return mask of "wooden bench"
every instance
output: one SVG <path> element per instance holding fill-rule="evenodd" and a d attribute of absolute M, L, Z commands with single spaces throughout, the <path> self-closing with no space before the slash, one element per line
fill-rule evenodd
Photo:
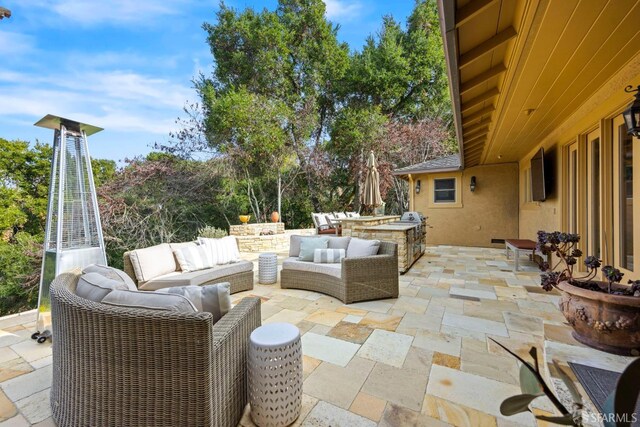
<path fill-rule="evenodd" d="M 514 254 L 514 271 L 519 271 L 519 263 L 520 251 L 525 251 L 530 252 L 531 255 L 539 254 L 540 256 L 544 256 L 541 252 L 537 251 L 536 246 L 536 242 L 526 239 L 505 239 L 506 251 L 506 258 L 509 259 L 509 251 L 511 250 Z"/>

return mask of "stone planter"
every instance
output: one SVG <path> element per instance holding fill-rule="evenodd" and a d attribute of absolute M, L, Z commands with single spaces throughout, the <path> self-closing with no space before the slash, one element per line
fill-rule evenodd
<path fill-rule="evenodd" d="M 640 355 L 640 297 L 614 295 L 589 290 L 574 286 L 566 282 L 561 282 L 558 287 L 562 294 L 560 308 L 568 322 L 574 329 L 573 335 L 576 340 L 588 346 L 611 353 L 636 356 Z M 602 288 L 606 288 L 607 284 L 603 282 L 599 284 Z"/>

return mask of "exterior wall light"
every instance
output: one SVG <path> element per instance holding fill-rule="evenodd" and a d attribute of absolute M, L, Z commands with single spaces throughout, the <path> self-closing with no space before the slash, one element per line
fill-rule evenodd
<path fill-rule="evenodd" d="M 477 182 L 476 177 L 477 176 L 472 176 L 470 182 L 470 191 L 473 192 L 475 191 Z"/>
<path fill-rule="evenodd" d="M 629 105 L 627 109 L 622 112 L 625 123 L 627 127 L 627 131 L 628 135 L 632 135 L 636 137 L 640 137 L 640 86 L 634 89 L 632 85 L 625 87 L 625 92 L 630 93 L 636 92 L 634 101 Z"/>
<path fill-rule="evenodd" d="M 416 194 L 419 194 L 421 189 L 421 180 L 417 180 L 415 186 L 415 190 Z"/>

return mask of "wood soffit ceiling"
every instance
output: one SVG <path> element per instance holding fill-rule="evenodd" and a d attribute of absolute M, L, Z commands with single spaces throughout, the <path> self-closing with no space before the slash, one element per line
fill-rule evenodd
<path fill-rule="evenodd" d="M 463 152 L 464 168 L 487 163 L 518 161 L 583 103 L 632 57 L 640 52 L 640 0 L 456 0 L 454 5 L 441 0 L 441 13 L 444 17 L 445 39 L 454 107 L 457 115 L 457 136 Z"/>

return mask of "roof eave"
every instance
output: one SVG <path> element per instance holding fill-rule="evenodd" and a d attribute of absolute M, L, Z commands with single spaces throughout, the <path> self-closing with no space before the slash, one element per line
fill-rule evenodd
<path fill-rule="evenodd" d="M 401 178 L 404 178 L 410 175 L 433 173 L 454 172 L 462 170 L 462 167 L 451 167 L 453 168 L 448 168 L 426 169 L 419 169 L 407 171 L 397 170 L 399 171 L 393 171 L 391 175 L 397 176 Z"/>
<path fill-rule="evenodd" d="M 437 0 L 439 12 L 441 31 L 443 38 L 443 45 L 447 67 L 447 72 L 449 79 L 449 87 L 451 100 L 453 109 L 454 125 L 456 133 L 456 137 L 459 149 L 461 165 L 459 169 L 464 169 L 464 157 L 462 131 L 461 111 L 459 86 L 460 86 L 458 70 L 458 51 L 457 34 L 455 20 L 455 2 L 447 0 Z"/>

